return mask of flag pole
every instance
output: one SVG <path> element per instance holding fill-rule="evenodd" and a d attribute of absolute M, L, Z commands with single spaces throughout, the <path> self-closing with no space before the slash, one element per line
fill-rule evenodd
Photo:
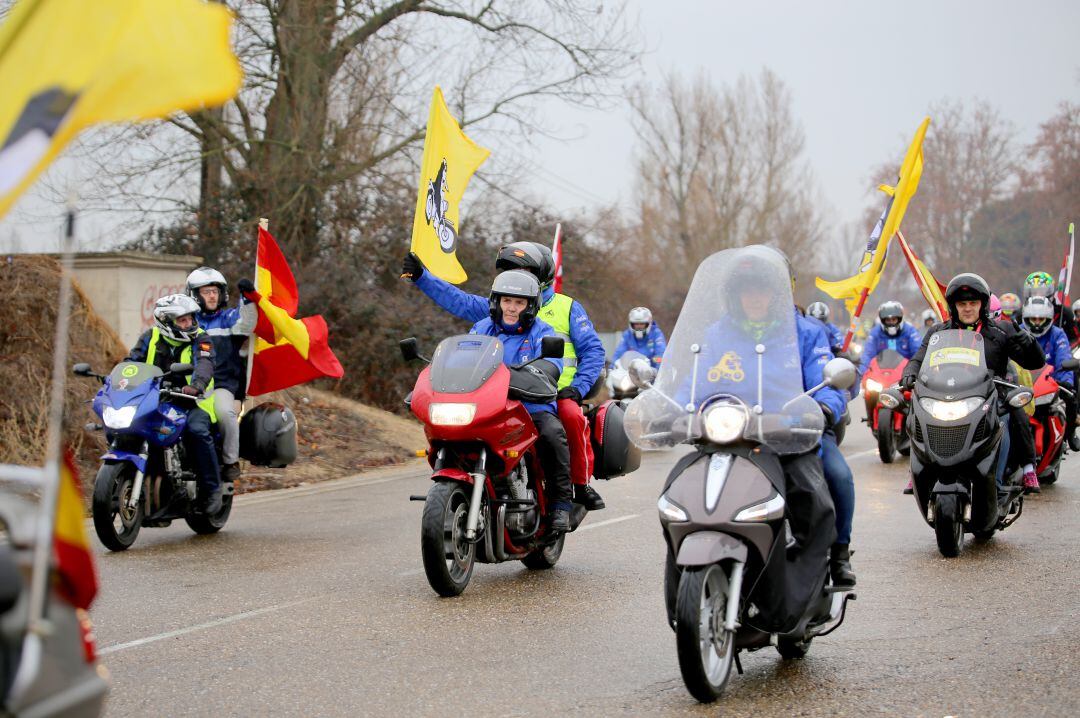
<path fill-rule="evenodd" d="M 841 351 L 847 352 L 855 332 L 857 324 L 869 295 L 869 288 L 864 287 L 861 292 L 859 301 L 850 322 Z"/>
<path fill-rule="evenodd" d="M 1069 226 L 1070 244 L 1070 248 L 1067 269 L 1065 291 L 1065 299 L 1068 299 L 1068 296 L 1071 290 L 1071 281 L 1074 259 L 1075 244 L 1074 223 L 1070 222 Z"/>
<path fill-rule="evenodd" d="M 245 390 L 245 409 L 249 404 L 250 395 L 247 392 L 253 369 L 253 361 L 255 352 L 256 336 L 253 331 L 248 338 L 247 360 Z M 269 219 L 264 217 L 259 219 L 258 228 L 268 232 L 269 226 Z M 254 281 L 257 285 L 259 272 L 258 257 L 258 244 L 256 250 L 254 273 Z"/>

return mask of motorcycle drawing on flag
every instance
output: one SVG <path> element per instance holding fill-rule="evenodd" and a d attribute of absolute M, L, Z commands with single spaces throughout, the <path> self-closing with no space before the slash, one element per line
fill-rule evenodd
<path fill-rule="evenodd" d="M 448 190 L 446 180 L 447 162 L 444 158 L 435 179 L 428 182 L 425 206 L 425 216 L 428 223 L 434 227 L 442 249 L 448 253 L 455 250 L 457 238 L 453 222 L 447 215 L 449 204 L 445 197 Z"/>

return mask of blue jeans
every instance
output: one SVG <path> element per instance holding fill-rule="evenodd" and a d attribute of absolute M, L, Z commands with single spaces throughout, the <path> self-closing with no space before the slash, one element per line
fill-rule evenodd
<path fill-rule="evenodd" d="M 192 457 L 199 477 L 200 488 L 205 492 L 213 493 L 220 488 L 219 469 L 212 424 L 209 414 L 201 408 L 195 408 L 188 412 L 187 424 L 182 438 L 186 449 Z"/>
<path fill-rule="evenodd" d="M 850 541 L 855 505 L 855 493 L 853 475 L 836 442 L 835 436 L 830 432 L 826 432 L 821 438 L 821 453 L 824 476 L 834 503 L 837 536 L 836 543 L 847 545 Z"/>

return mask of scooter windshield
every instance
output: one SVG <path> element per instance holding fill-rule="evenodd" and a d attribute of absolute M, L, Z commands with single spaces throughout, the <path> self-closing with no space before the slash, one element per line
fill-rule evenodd
<path fill-rule="evenodd" d="M 698 268 L 667 346 L 663 363 L 651 388 L 632 400 L 624 424 L 632 442 L 643 448 L 659 448 L 702 438 L 718 441 L 717 436 L 707 436 L 704 421 L 712 404 L 722 401 L 746 408 L 746 419 L 740 436 L 766 445 L 778 453 L 798 453 L 815 447 L 824 428 L 824 418 L 815 400 L 803 394 L 802 366 L 791 285 L 786 264 L 778 252 L 761 245 L 721 251 L 707 258 Z"/>
<path fill-rule="evenodd" d="M 430 377 L 433 390 L 439 393 L 468 393 L 476 390 L 491 377 L 502 362 L 504 351 L 502 343 L 495 337 L 472 335 L 457 335 L 442 340 L 435 350 L 430 369 Z"/>
<path fill-rule="evenodd" d="M 956 395 L 980 388 L 989 373 L 986 364 L 983 339 L 982 335 L 976 332 L 956 329 L 938 332 L 930 337 L 924 359 L 920 367 L 918 381 L 931 390 Z"/>
<path fill-rule="evenodd" d="M 628 369 L 633 361 L 639 359 L 649 363 L 645 356 L 638 352 L 630 350 L 632 351 L 627 351 L 622 355 L 620 357 L 615 364 L 617 368 Z"/>
<path fill-rule="evenodd" d="M 123 391 L 133 389 L 150 380 L 163 376 L 164 372 L 156 366 L 147 363 L 124 361 L 116 365 L 109 376 L 110 387 Z"/>

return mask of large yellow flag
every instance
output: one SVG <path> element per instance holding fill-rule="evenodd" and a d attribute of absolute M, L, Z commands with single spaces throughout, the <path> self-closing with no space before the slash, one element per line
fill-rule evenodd
<path fill-rule="evenodd" d="M 0 30 L 0 196 L 0 217 L 79 131 L 94 123 L 143 120 L 222 103 L 237 93 L 243 76 L 229 43 L 231 13 L 222 5 L 191 0 L 20 0 Z"/>
<path fill-rule="evenodd" d="M 931 119 L 927 116 L 920 125 L 905 154 L 895 186 L 882 185 L 878 188 L 890 197 L 885 210 L 873 229 L 861 262 L 859 273 L 847 279 L 836 281 L 828 281 L 818 277 L 815 282 L 817 287 L 834 298 L 845 300 L 852 315 L 864 293 L 868 296 L 876 287 L 884 267 L 889 243 L 899 228 L 909 202 L 916 192 L 923 168 L 922 144 Z"/>
<path fill-rule="evenodd" d="M 463 283 L 468 277 L 456 257 L 460 201 L 470 178 L 491 152 L 479 146 L 464 134 L 446 106 L 441 89 L 436 87 L 433 94 L 426 133 L 411 244 L 411 249 L 435 275 L 455 284 Z"/>

